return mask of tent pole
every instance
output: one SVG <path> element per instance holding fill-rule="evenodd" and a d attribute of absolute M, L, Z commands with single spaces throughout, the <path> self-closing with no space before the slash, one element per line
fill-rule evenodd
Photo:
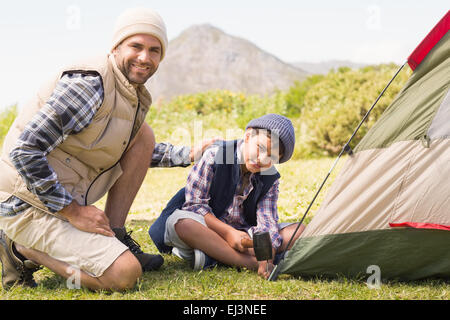
<path fill-rule="evenodd" d="M 350 138 L 344 146 L 337 157 L 334 162 L 313 198 L 308 207 L 302 218 L 298 224 L 287 245 L 285 250 L 282 253 L 279 263 L 275 266 L 268 279 L 270 281 L 276 281 L 277 278 L 280 271 L 279 267 L 284 260 L 285 255 L 293 240 L 300 227 L 309 211 L 323 187 L 337 164 L 342 155 L 346 152 L 351 152 L 350 144 L 356 134 L 371 112 L 385 92 L 403 68 L 407 63 L 406 61 L 397 71 L 393 77 L 381 92 L 371 107 L 367 112 L 353 133 Z"/>

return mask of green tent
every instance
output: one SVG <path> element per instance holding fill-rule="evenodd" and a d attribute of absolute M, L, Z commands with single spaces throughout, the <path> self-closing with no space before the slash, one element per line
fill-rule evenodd
<path fill-rule="evenodd" d="M 300 276 L 329 276 L 344 275 L 350 277 L 367 276 L 368 266 L 378 266 L 383 279 L 412 280 L 433 277 L 450 278 L 450 37 L 450 10 L 407 60 L 414 71 L 405 86 L 376 123 L 357 146 L 335 180 L 319 210 L 279 266 L 280 272 Z"/>

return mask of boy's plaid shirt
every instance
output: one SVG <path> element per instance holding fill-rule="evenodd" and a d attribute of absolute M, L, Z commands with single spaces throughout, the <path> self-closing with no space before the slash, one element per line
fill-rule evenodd
<path fill-rule="evenodd" d="M 89 125 L 102 102 L 104 93 L 100 76 L 76 74 L 67 74 L 59 80 L 52 95 L 44 107 L 29 122 L 20 136 L 15 147 L 10 154 L 10 159 L 26 183 L 29 190 L 38 196 L 51 212 L 57 212 L 72 202 L 72 197 L 58 181 L 56 173 L 49 165 L 46 156 L 54 149 L 65 140 L 68 135 L 78 133 Z M 186 166 L 190 164 L 189 153 L 190 147 L 176 147 L 167 143 L 157 143 L 152 157 L 151 166 L 165 167 L 176 166 Z M 9 199 L 0 204 L 0 216 L 6 216 L 16 215 L 29 208 L 29 204 L 12 195 Z"/>
<path fill-rule="evenodd" d="M 281 245 L 282 241 L 278 228 L 278 220 L 277 203 L 279 191 L 279 180 L 276 180 L 270 189 L 261 199 L 257 205 L 257 226 L 251 227 L 246 224 L 243 218 L 243 203 L 253 189 L 252 181 L 254 174 L 249 176 L 250 182 L 239 195 L 243 182 L 242 175 L 232 202 L 221 219 L 222 221 L 238 230 L 250 231 L 250 233 L 269 231 L 272 241 L 272 245 L 276 250 Z M 218 147 L 214 146 L 205 151 L 200 161 L 194 165 L 188 177 L 185 189 L 185 202 L 182 209 L 203 215 L 213 212 L 208 203 L 210 199 L 209 191 L 214 174 L 213 168 L 214 162 Z M 237 144 L 238 156 L 238 163 L 241 163 L 243 141 L 241 140 Z"/>

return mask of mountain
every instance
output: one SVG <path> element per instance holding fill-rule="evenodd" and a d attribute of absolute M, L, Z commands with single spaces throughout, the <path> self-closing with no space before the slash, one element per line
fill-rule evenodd
<path fill-rule="evenodd" d="M 308 74 L 301 69 L 286 63 L 259 48 L 247 40 L 226 34 L 221 30 L 209 24 L 191 26 L 170 42 L 165 59 L 161 63 L 158 71 L 146 84 L 155 102 L 160 99 L 169 99 L 177 95 L 195 93 L 218 89 L 225 89 L 236 92 L 242 92 L 248 94 L 270 94 L 277 88 L 282 90 L 288 88 L 296 80 L 304 80 Z"/>
<path fill-rule="evenodd" d="M 301 62 L 295 62 L 291 64 L 294 66 L 300 68 L 311 74 L 326 74 L 333 69 L 337 69 L 341 67 L 348 67 L 354 69 L 360 68 L 365 66 L 365 64 L 357 63 L 349 61 L 343 60 L 329 60 L 331 61 L 317 62 L 319 63 Z"/>

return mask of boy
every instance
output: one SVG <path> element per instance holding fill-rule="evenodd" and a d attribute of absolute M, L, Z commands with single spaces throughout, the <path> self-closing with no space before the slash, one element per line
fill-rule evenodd
<path fill-rule="evenodd" d="M 294 129 L 290 120 L 280 115 L 268 114 L 249 122 L 242 140 L 224 142 L 207 150 L 200 161 L 193 167 L 188 177 L 186 186 L 174 196 L 155 223 L 151 226 L 149 233 L 160 252 L 170 252 L 182 258 L 189 260 L 195 271 L 215 265 L 217 261 L 226 264 L 256 270 L 262 277 L 267 278 L 273 268 L 273 259 L 267 267 L 267 261 L 257 262 L 253 250 L 244 248 L 241 242 L 256 232 L 268 231 L 272 241 L 273 255 L 284 250 L 288 242 L 282 239 L 289 239 L 294 231 L 295 225 L 279 225 L 277 210 L 278 188 L 280 175 L 272 164 L 287 162 L 292 155 L 295 144 Z M 296 235 L 297 239 L 303 228 Z"/>

